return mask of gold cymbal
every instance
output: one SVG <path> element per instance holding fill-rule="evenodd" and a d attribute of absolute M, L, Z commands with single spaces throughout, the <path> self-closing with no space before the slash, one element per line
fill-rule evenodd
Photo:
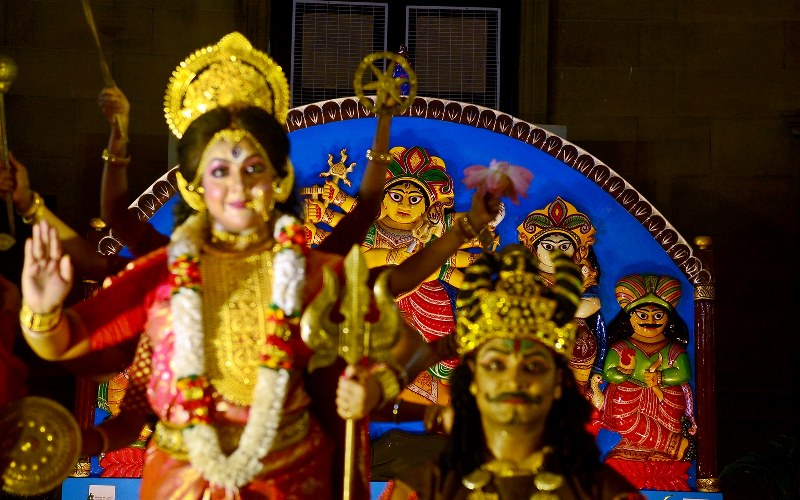
<path fill-rule="evenodd" d="M 79 426 L 71 413 L 55 401 L 37 396 L 28 396 L 12 402 L 0 409 L 0 427 L 3 431 L 0 441 L 0 473 L 2 473 L 2 490 L 12 494 L 25 495 L 35 495 L 47 492 L 57 487 L 73 470 L 79 456 L 81 445 L 81 435 Z"/>

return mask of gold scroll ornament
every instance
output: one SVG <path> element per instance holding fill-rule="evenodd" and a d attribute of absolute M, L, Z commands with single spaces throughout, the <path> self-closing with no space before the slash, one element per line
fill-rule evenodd
<path fill-rule="evenodd" d="M 79 426 L 70 412 L 53 400 L 36 396 L 28 396 L 12 402 L 0 409 L 0 473 L 2 473 L 2 490 L 8 493 L 27 496 L 45 493 L 54 489 L 72 472 L 78 459 L 81 446 L 81 434 Z"/>

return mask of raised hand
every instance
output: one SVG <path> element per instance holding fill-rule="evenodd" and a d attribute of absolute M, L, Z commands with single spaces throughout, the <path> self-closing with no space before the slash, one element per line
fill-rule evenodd
<path fill-rule="evenodd" d="M 25 258 L 23 267 L 21 284 L 23 299 L 34 313 L 51 313 L 61 307 L 71 288 L 73 281 L 73 267 L 68 255 L 63 253 L 56 229 L 49 226 L 46 221 L 42 220 L 32 227 L 32 237 L 25 242 Z"/>
<path fill-rule="evenodd" d="M 126 134 L 130 111 L 130 105 L 128 100 L 124 93 L 117 87 L 106 87 L 99 93 L 98 103 L 102 113 L 111 126 L 114 134 L 119 136 L 119 138 L 127 140 Z"/>
<path fill-rule="evenodd" d="M 468 213 L 469 223 L 478 231 L 485 226 L 494 220 L 500 212 L 502 208 L 502 203 L 499 197 L 489 192 L 483 193 L 476 191 L 473 195 L 470 209 Z"/>

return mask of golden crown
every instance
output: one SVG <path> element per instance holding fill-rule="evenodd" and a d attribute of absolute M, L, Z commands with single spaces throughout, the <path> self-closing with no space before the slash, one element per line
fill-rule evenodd
<path fill-rule="evenodd" d="M 266 54 L 254 48 L 244 36 L 236 31 L 225 36 L 216 44 L 198 50 L 186 58 L 174 71 L 168 84 L 164 102 L 166 121 L 174 135 L 180 139 L 191 122 L 204 113 L 217 107 L 244 104 L 260 107 L 276 117 L 279 123 L 285 123 L 290 102 L 289 86 L 282 68 Z"/>
<path fill-rule="evenodd" d="M 486 253 L 468 269 L 464 284 L 457 297 L 457 342 L 459 355 L 464 356 L 489 340 L 496 338 L 514 339 L 522 337 L 532 338 L 546 345 L 567 358 L 571 357 L 576 335 L 577 327 L 572 319 L 560 325 L 555 318 L 563 314 L 564 304 L 571 304 L 567 317 L 572 318 L 579 299 L 579 292 L 574 283 L 580 283 L 579 270 L 565 255 L 560 254 L 558 260 L 557 285 L 552 291 L 542 284 L 535 271 L 535 256 L 523 245 L 508 245 L 502 249 L 495 258 Z M 567 299 L 559 301 L 557 295 Z M 493 284 L 493 274 L 496 278 Z"/>

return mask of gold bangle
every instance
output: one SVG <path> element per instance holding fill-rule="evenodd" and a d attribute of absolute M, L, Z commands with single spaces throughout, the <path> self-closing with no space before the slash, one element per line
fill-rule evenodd
<path fill-rule="evenodd" d="M 110 153 L 107 148 L 102 151 L 101 157 L 104 161 L 112 166 L 123 168 L 128 166 L 131 160 L 130 155 L 126 157 L 120 157 Z"/>
<path fill-rule="evenodd" d="M 464 238 L 464 241 L 471 241 L 477 238 L 479 234 L 473 227 L 469 221 L 466 215 L 458 220 L 458 226 L 463 234 Z"/>
<path fill-rule="evenodd" d="M 44 202 L 41 196 L 37 192 L 33 191 L 33 201 L 28 209 L 25 213 L 20 213 L 21 216 L 24 223 L 29 224 L 35 224 L 40 219 L 42 211 L 44 207 Z"/>
<path fill-rule="evenodd" d="M 23 301 L 19 316 L 21 326 L 31 332 L 38 333 L 43 333 L 52 331 L 60 322 L 62 318 L 62 310 L 60 307 L 55 311 L 48 313 L 36 313 Z"/>
<path fill-rule="evenodd" d="M 382 391 L 382 398 L 379 406 L 383 406 L 387 403 L 396 399 L 399 395 L 402 389 L 397 375 L 386 363 L 376 363 L 369 372 L 373 375 L 380 386 Z"/>
<path fill-rule="evenodd" d="M 388 153 L 384 153 L 374 152 L 369 148 L 366 152 L 366 158 L 371 161 L 375 161 L 379 163 L 388 164 L 392 163 L 394 159 L 392 155 Z"/>

